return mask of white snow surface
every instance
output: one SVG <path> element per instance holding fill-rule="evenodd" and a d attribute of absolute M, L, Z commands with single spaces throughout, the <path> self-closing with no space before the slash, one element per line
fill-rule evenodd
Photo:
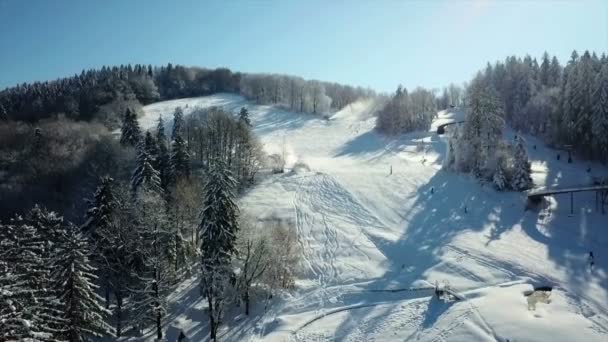
<path fill-rule="evenodd" d="M 292 222 L 298 233 L 302 256 L 295 289 L 274 297 L 265 313 L 263 299 L 256 300 L 251 317 L 242 316 L 242 308 L 230 308 L 220 332 L 224 341 L 554 341 L 608 341 L 608 217 L 595 210 L 595 193 L 575 193 L 574 215 L 570 215 L 570 198 L 568 194 L 550 198 L 540 208 L 526 210 L 525 194 L 512 192 L 500 193 L 466 175 L 443 171 L 441 167 L 446 148 L 445 137 L 432 133 L 437 124 L 463 118 L 461 113 L 440 112 L 430 131 L 387 137 L 374 132 L 374 100 L 361 100 L 332 115 L 328 120 L 309 114 L 293 113 L 271 106 L 253 104 L 236 95 L 219 94 L 211 96 L 162 102 L 144 107 L 145 114 L 139 121 L 144 129 L 154 127 L 159 114 L 170 122 L 175 106 L 183 106 L 187 115 L 195 107 L 221 106 L 235 113 L 244 105 L 248 108 L 255 131 L 268 153 L 278 153 L 285 142 L 289 168 L 299 161 L 309 166 L 262 179 L 240 199 L 241 209 L 260 218 L 280 217 Z M 548 148 L 539 140 L 527 137 L 535 184 L 542 186 L 584 185 L 591 177 L 608 174 L 605 167 L 585 162 L 568 163 L 564 151 L 560 161 L 556 160 L 557 151 Z M 196 277 L 183 282 L 170 298 L 171 311 L 166 324 L 166 334 L 169 341 L 174 341 L 182 330 L 191 342 L 208 339 L 207 303 L 199 295 Z M 448 285 L 465 299 L 446 304 L 432 297 L 432 290 L 402 291 L 384 291 L 398 289 L 427 288 L 436 282 Z M 554 286 L 550 304 L 538 303 L 536 311 L 528 311 L 524 293 L 537 285 Z M 595 268 L 590 271 L 587 262 L 588 251 L 595 251 Z M 155 333 L 150 330 L 144 337 L 153 340 Z"/>

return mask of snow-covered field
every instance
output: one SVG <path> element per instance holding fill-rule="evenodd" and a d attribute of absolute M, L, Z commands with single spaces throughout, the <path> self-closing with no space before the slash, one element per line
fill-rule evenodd
<path fill-rule="evenodd" d="M 259 302 L 250 318 L 238 314 L 238 308 L 228 313 L 222 332 L 224 341 L 402 341 L 406 340 L 443 341 L 608 341 L 608 216 L 595 211 L 594 193 L 575 193 L 575 215 L 570 215 L 570 195 L 558 195 L 539 209 L 525 211 L 525 195 L 518 193 L 499 193 L 467 176 L 440 170 L 446 149 L 444 138 L 432 132 L 438 123 L 446 122 L 462 114 L 441 112 L 430 132 L 421 132 L 390 138 L 374 133 L 374 100 L 363 100 L 346 107 L 326 120 L 314 115 L 292 113 L 270 106 L 254 105 L 235 95 L 222 94 L 207 97 L 161 102 L 144 108 L 146 115 L 139 120 L 144 128 L 154 127 L 159 114 L 170 122 L 175 106 L 186 107 L 186 114 L 195 107 L 221 106 L 236 113 L 243 105 L 249 109 L 254 129 L 268 153 L 278 153 L 285 146 L 289 168 L 300 161 L 311 169 L 300 168 L 261 180 L 240 201 L 242 209 L 258 217 L 280 217 L 291 221 L 297 229 L 303 253 L 296 289 L 274 298 L 267 313 Z M 606 175 L 608 171 L 600 166 L 577 162 L 567 164 L 563 151 L 561 161 L 556 160 L 557 152 L 544 146 L 541 141 L 528 137 L 535 183 L 542 186 L 584 184 L 594 175 Z M 199 298 L 196 278 L 184 282 L 170 298 L 173 306 L 167 328 L 167 338 L 173 342 L 182 329 L 192 341 L 206 340 L 207 332 L 205 302 Z M 537 304 L 537 311 L 528 311 L 524 293 L 534 285 L 554 285 L 551 304 Z M 436 283 L 448 284 L 466 300 L 444 303 L 432 297 L 430 290 L 390 291 L 385 290 L 427 288 Z M 587 266 L 587 254 L 592 250 L 595 255 L 596 268 L 591 272 Z"/>

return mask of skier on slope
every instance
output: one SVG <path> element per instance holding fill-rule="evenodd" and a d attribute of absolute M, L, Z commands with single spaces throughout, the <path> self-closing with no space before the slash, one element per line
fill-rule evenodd
<path fill-rule="evenodd" d="M 590 271 L 593 271 L 594 265 L 594 255 L 592 251 L 589 252 L 588 261 Z"/>

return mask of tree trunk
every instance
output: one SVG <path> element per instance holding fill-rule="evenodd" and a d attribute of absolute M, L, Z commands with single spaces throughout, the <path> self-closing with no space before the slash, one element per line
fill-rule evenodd
<path fill-rule="evenodd" d="M 208 305 L 210 324 L 210 339 L 214 341 L 217 341 L 216 331 L 217 329 L 215 320 L 213 314 L 213 302 L 212 298 L 213 296 L 209 293 L 207 293 Z"/>
<path fill-rule="evenodd" d="M 110 286 L 108 281 L 106 277 L 105 288 L 105 295 L 106 305 L 106 309 L 109 309 L 110 305 Z"/>
<path fill-rule="evenodd" d="M 121 337 L 122 329 L 122 298 L 118 295 L 116 299 L 117 300 L 116 317 L 116 337 Z"/>
<path fill-rule="evenodd" d="M 250 302 L 249 288 L 249 285 L 246 284 L 245 295 L 244 293 L 245 307 L 245 313 L 248 317 L 249 314 Z"/>
<path fill-rule="evenodd" d="M 156 303 L 157 309 L 156 322 L 157 334 L 157 338 L 160 342 L 163 338 L 161 322 L 162 320 L 162 315 L 161 311 L 158 307 L 160 306 L 158 302 Z M 155 272 L 157 280 L 154 285 L 154 288 L 155 296 L 157 299 L 160 297 L 159 292 L 159 288 L 158 281 L 160 277 L 159 278 L 158 270 Z"/>

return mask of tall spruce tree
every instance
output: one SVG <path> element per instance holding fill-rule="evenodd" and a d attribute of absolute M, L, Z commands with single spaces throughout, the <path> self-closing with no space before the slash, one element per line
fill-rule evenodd
<path fill-rule="evenodd" d="M 132 296 L 130 303 L 133 322 L 139 326 L 145 326 L 154 321 L 158 340 L 162 340 L 163 336 L 162 327 L 162 322 L 167 310 L 167 304 L 166 297 L 170 291 L 173 278 L 169 271 L 173 254 L 167 253 L 168 247 L 171 243 L 172 236 L 167 227 L 169 226 L 165 209 L 165 203 L 159 194 L 149 191 L 138 207 L 139 223 L 137 227 L 138 235 L 138 242 L 137 253 L 143 262 L 141 266 L 137 271 L 137 278 L 133 285 Z"/>
<path fill-rule="evenodd" d="M 511 181 L 511 186 L 514 190 L 521 191 L 531 188 L 533 184 L 531 176 L 531 167 L 525 146 L 524 138 L 517 134 L 516 140 L 514 160 L 513 171 L 513 175 Z"/>
<path fill-rule="evenodd" d="M 161 182 L 159 173 L 153 166 L 153 160 L 143 146 L 140 146 L 137 161 L 137 166 L 133 173 L 131 183 L 131 187 L 133 195 L 136 196 L 140 188 L 142 188 L 160 193 L 161 187 Z"/>
<path fill-rule="evenodd" d="M 17 230 L 19 227 L 13 224 L 2 224 L 0 221 L 0 323 L 0 341 L 20 341 L 33 337 L 36 332 L 36 327 L 32 327 L 30 323 L 24 317 L 27 309 L 26 304 L 29 298 L 27 294 L 28 289 L 19 280 L 19 276 L 18 271 L 14 263 L 17 259 L 19 251 L 18 246 L 19 241 L 17 240 L 18 234 Z"/>
<path fill-rule="evenodd" d="M 38 213 L 29 213 L 27 218 L 18 217 L 13 220 L 12 238 L 3 241 L 3 263 L 8 269 L 12 284 L 8 291 L 4 289 L 4 300 L 13 304 L 7 317 L 15 324 L 14 319 L 20 319 L 22 324 L 16 326 L 17 331 L 8 333 L 8 335 L 23 335 L 24 340 L 43 341 L 61 341 L 65 335 L 65 322 L 61 317 L 61 304 L 58 298 L 56 289 L 53 288 L 51 278 L 53 254 L 56 250 L 57 241 L 49 241 L 47 231 L 56 227 L 42 227 L 45 222 L 55 222 L 55 215 L 39 208 Z M 37 218 L 33 219 L 39 212 L 50 217 L 41 219 Z"/>
<path fill-rule="evenodd" d="M 594 108 L 593 106 L 592 120 L 593 124 L 592 129 L 594 144 L 594 150 L 597 157 L 604 161 L 608 161 L 608 64 L 605 64 L 596 78 L 595 83 L 595 90 L 593 98 Z"/>
<path fill-rule="evenodd" d="M 210 170 L 204 190 L 205 196 L 203 202 L 203 206 L 199 228 L 201 236 L 201 263 L 202 269 L 201 290 L 208 300 L 210 327 L 210 339 L 216 341 L 218 328 L 222 322 L 225 301 L 227 300 L 225 293 L 231 273 L 231 257 L 235 250 L 235 243 L 238 226 L 238 208 L 235 201 L 235 191 L 236 183 L 230 171 L 221 160 L 216 160 Z"/>
<path fill-rule="evenodd" d="M 98 274 L 105 293 L 106 307 L 110 306 L 110 295 L 111 287 L 110 280 L 112 272 L 108 263 L 111 259 L 111 255 L 113 248 L 113 226 L 119 205 L 118 199 L 115 193 L 114 183 L 114 179 L 108 176 L 101 176 L 99 182 L 99 184 L 93 196 L 93 199 L 88 201 L 89 208 L 85 217 L 85 222 L 80 229 L 86 239 L 87 238 L 91 252 L 91 257 L 93 264 L 98 270 Z"/>
<path fill-rule="evenodd" d="M 170 182 L 171 171 L 170 168 L 170 157 L 167 144 L 167 138 L 165 134 L 165 127 L 164 122 L 161 116 L 159 116 L 156 133 L 156 140 L 158 148 L 158 159 L 157 159 L 159 175 L 161 179 L 161 185 L 163 189 L 167 190 L 167 187 Z"/>
<path fill-rule="evenodd" d="M 178 134 L 172 144 L 172 148 L 170 160 L 170 166 L 172 178 L 174 182 L 181 178 L 189 178 L 191 170 L 190 165 L 190 157 L 185 142 L 181 136 Z"/>
<path fill-rule="evenodd" d="M 181 107 L 177 107 L 174 112 L 174 116 L 172 132 L 171 139 L 175 140 L 177 136 L 182 136 L 182 139 L 183 138 L 185 127 L 184 113 L 182 108 Z"/>
<path fill-rule="evenodd" d="M 76 228 L 68 229 L 64 239 L 61 244 L 60 251 L 53 260 L 54 272 L 53 276 L 54 286 L 59 292 L 59 298 L 62 304 L 62 317 L 65 323 L 65 338 L 71 342 L 90 341 L 90 337 L 102 337 L 109 334 L 110 328 L 104 320 L 111 312 L 102 305 L 103 300 L 96 292 L 97 287 L 94 283 L 96 277 L 95 273 L 96 269 L 91 265 L 88 256 L 90 252 L 86 241 Z"/>
<path fill-rule="evenodd" d="M 121 145 L 126 146 L 137 146 L 141 139 L 141 130 L 139 124 L 137 120 L 136 113 L 129 108 L 127 108 L 123 120 L 121 130 L 121 137 L 120 141 Z"/>
<path fill-rule="evenodd" d="M 155 169 L 159 170 L 159 149 L 157 141 L 150 131 L 147 131 L 144 137 L 143 143 L 144 145 L 143 147 L 150 158 L 152 163 L 152 165 Z"/>
<path fill-rule="evenodd" d="M 242 107 L 239 113 L 239 121 L 249 127 L 251 127 L 251 122 L 249 117 L 249 113 L 247 109 L 248 108 Z"/>

